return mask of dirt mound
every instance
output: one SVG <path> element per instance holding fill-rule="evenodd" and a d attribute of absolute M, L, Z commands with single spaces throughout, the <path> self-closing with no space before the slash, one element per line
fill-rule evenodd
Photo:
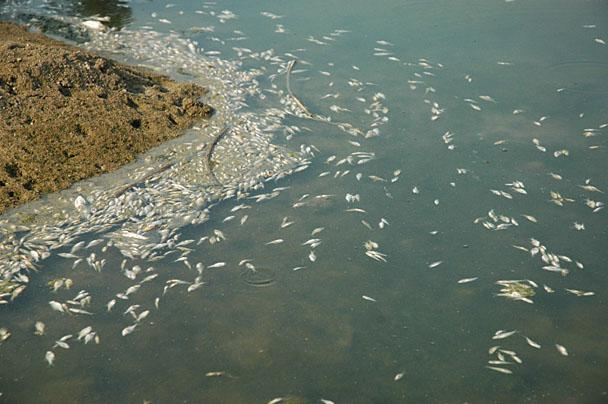
<path fill-rule="evenodd" d="M 38 34 L 28 32 L 15 24 L 0 22 L 0 136 L 0 213 L 9 208 L 37 198 L 42 194 L 64 189 L 77 181 L 113 170 L 133 160 L 136 155 L 179 135 L 196 121 L 211 116 L 213 109 L 201 101 L 207 90 L 194 84 L 176 83 L 167 77 L 116 62 Z"/>

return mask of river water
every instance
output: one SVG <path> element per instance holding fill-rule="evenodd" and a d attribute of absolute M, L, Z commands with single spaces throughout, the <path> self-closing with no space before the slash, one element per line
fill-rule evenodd
<path fill-rule="evenodd" d="M 0 306 L 0 325 L 12 335 L 0 344 L 0 402 L 265 403 L 273 400 L 292 403 L 493 402 L 599 403 L 608 400 L 607 222 L 606 218 L 608 103 L 608 7 L 604 1 L 537 0 L 329 1 L 286 2 L 188 1 L 165 2 L 136 0 L 128 2 L 16 2 L 11 8 L 89 19 L 92 15 L 111 16 L 110 25 L 133 33 L 121 39 L 130 49 L 115 57 L 161 69 L 179 79 L 199 80 L 156 55 L 170 41 L 187 40 L 201 57 L 233 63 L 241 72 L 254 72 L 258 91 L 246 97 L 241 113 L 254 115 L 285 110 L 272 141 L 294 151 L 307 150 L 308 168 L 269 182 L 239 199 L 229 198 L 208 208 L 209 220 L 171 228 L 176 241 L 161 260 L 124 256 L 104 231 L 78 236 L 36 264 L 38 271 L 29 273 L 29 288 L 13 302 Z M 73 254 L 107 260 L 100 272 L 63 256 L 78 242 L 101 238 L 104 242 Z M 69 315 L 53 310 L 48 301 L 66 302 L 83 289 L 92 299 L 81 307 L 94 315 Z M 148 272 L 129 279 L 124 271 L 137 265 L 159 276 L 141 284 Z M 63 277 L 73 280 L 72 289 L 49 290 L 48 282 Z M 84 46 L 107 52 L 105 34 L 94 34 L 98 40 Z M 35 335 L 35 321 L 46 324 L 44 335 Z M 65 349 L 54 342 L 71 333 Z M 84 335 L 93 332 L 99 341 L 84 342 Z M 136 284 L 138 290 L 116 297 Z M 78 341 L 79 330 L 92 326 Z M 140 228 L 137 236 L 153 239 Z M 53 352 L 52 366 L 44 357 Z"/>

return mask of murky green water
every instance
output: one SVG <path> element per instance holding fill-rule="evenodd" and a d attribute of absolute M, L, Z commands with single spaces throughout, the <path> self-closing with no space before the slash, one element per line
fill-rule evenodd
<path fill-rule="evenodd" d="M 64 13 L 113 15 L 112 24 L 136 31 L 144 26 L 197 41 L 202 53 L 242 62 L 242 69 L 263 69 L 257 79 L 266 97 L 250 97 L 247 112 L 284 108 L 274 91 L 286 93 L 285 62 L 298 58 L 290 79 L 293 92 L 311 112 L 361 129 L 361 136 L 350 135 L 334 125 L 291 115 L 282 122 L 301 131 L 277 131 L 275 141 L 298 151 L 301 144 L 315 146 L 310 167 L 252 193 L 252 197 L 279 187 L 290 187 L 271 200 L 231 199 L 210 208 L 209 222 L 179 228 L 179 240 L 195 240 L 221 229 L 227 240 L 187 244 L 189 268 L 177 259 L 186 251 L 176 249 L 162 260 L 128 259 L 127 266 L 154 267 L 159 276 L 122 300 L 115 295 L 136 284 L 120 271 L 123 256 L 114 247 L 102 252 L 103 243 L 88 250 L 107 260 L 101 273 L 55 254 L 70 251 L 70 246 L 54 251 L 30 276 L 30 287 L 15 302 L 0 306 L 0 324 L 13 334 L 0 345 L 0 400 L 7 402 L 140 402 L 265 403 L 282 396 L 285 402 L 383 403 L 388 402 L 557 402 L 596 403 L 608 401 L 608 313 L 606 303 L 608 234 L 606 221 L 608 101 L 608 6 L 603 1 L 355 1 L 269 2 L 132 1 L 108 9 L 109 2 L 58 3 Z M 91 294 L 90 315 L 64 315 L 51 309 L 47 301 L 68 301 L 83 289 Z M 534 290 L 529 302 L 501 297 L 499 280 L 520 280 Z M 120 334 L 134 319 L 123 311 L 137 303 L 136 314 L 151 310 L 130 335 Z M 65 276 L 75 281 L 72 289 L 49 292 L 47 281 Z M 77 332 L 91 325 L 100 343 L 76 341 Z M 205 264 L 202 288 L 188 292 L 199 262 Z M 374 241 L 387 262 L 366 255 L 365 241 Z M 75 334 L 66 350 L 52 345 L 65 334 Z M 46 323 L 45 335 L 34 336 L 35 321 Z M 374 152 L 374 158 L 362 164 L 356 152 Z M 53 367 L 44 360 L 47 350 L 55 353 Z M 165 290 L 173 278 L 189 282 Z M 301 245 L 314 237 L 321 240 L 319 246 Z M 359 201 L 346 202 L 345 195 L 359 195 Z M 110 313 L 105 304 L 112 299 L 118 300 Z M 504 339 L 498 330 L 518 331 Z M 238 262 L 249 258 L 254 270 Z M 225 267 L 207 268 L 216 262 L 226 262 Z M 272 49 L 267 58 L 254 53 Z M 251 208 L 230 211 L 242 203 Z M 512 371 L 506 375 L 487 366 Z M 85 236 L 86 242 L 105 235 Z"/>

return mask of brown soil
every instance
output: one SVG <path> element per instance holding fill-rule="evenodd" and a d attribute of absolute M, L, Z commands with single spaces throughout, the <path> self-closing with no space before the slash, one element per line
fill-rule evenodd
<path fill-rule="evenodd" d="M 194 84 L 176 83 L 167 77 L 116 62 L 38 34 L 28 32 L 15 24 L 0 22 L 0 213 L 11 207 L 36 199 L 43 194 L 67 188 L 77 181 L 113 170 L 133 160 L 136 155 L 179 135 L 196 121 L 211 116 L 213 109 L 201 101 L 207 90 Z"/>

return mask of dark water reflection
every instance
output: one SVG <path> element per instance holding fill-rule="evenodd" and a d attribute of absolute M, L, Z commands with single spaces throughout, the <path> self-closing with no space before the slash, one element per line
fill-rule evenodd
<path fill-rule="evenodd" d="M 81 1 L 75 0 L 70 3 L 72 3 L 73 12 L 78 15 L 84 17 L 96 16 L 103 17 L 109 17 L 110 19 L 106 24 L 111 27 L 119 29 L 133 21 L 132 11 L 127 2 L 120 0 L 83 0 Z"/>

